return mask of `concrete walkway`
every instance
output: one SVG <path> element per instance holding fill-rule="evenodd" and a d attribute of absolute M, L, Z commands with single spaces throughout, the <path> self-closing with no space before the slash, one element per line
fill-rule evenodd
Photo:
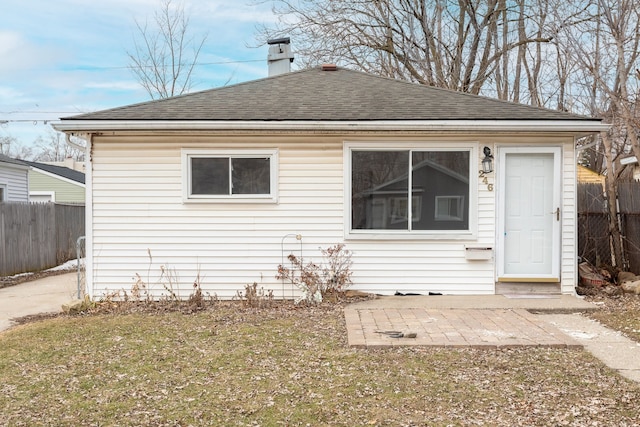
<path fill-rule="evenodd" d="M 37 314 L 61 311 L 61 305 L 68 302 L 77 296 L 77 274 L 73 272 L 39 279 L 0 289 L 0 331 L 5 330 L 16 324 L 10 319 Z"/>
<path fill-rule="evenodd" d="M 621 375 L 636 382 L 640 382 L 640 344 L 633 341 L 623 336 L 620 332 L 609 329 L 598 322 L 577 313 L 575 314 L 548 314 L 538 316 L 543 320 L 579 342 L 587 350 L 611 368 L 619 371 Z"/>

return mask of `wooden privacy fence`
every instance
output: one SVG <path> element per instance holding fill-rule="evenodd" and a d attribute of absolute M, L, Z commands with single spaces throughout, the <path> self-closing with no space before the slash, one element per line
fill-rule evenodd
<path fill-rule="evenodd" d="M 601 184 L 578 184 L 578 255 L 595 266 L 606 265 L 613 265 L 611 246 L 611 236 L 609 230 L 609 217 L 606 198 Z M 620 225 L 622 236 L 623 260 L 618 260 L 616 264 L 636 274 L 640 274 L 640 182 L 624 182 L 618 184 L 618 198 L 619 216 L 617 220 Z"/>
<path fill-rule="evenodd" d="M 628 265 L 629 270 L 636 274 L 640 274 L 640 182 L 626 182 L 618 184 L 618 198 L 620 217 L 620 222 L 623 235 L 623 246 L 625 261 Z"/>
<path fill-rule="evenodd" d="M 589 183 L 588 184 L 578 184 L 577 190 L 578 210 L 578 255 L 595 266 L 606 265 L 612 265 L 610 238 L 607 205 L 602 185 Z"/>
<path fill-rule="evenodd" d="M 27 272 L 44 270 L 56 266 L 76 257 L 76 242 L 79 236 L 84 235 L 85 209 L 83 205 L 66 205 L 50 203 L 19 203 L 5 202 L 0 204 L 0 276 L 4 276 Z"/>

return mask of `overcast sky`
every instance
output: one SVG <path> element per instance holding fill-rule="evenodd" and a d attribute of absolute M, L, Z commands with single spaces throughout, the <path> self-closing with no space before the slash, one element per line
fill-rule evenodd
<path fill-rule="evenodd" d="M 133 51 L 133 40 L 137 34 L 134 20 L 151 22 L 161 0 L 3 0 L 0 15 L 0 137 L 16 137 L 22 145 L 30 145 L 39 135 L 46 136 L 49 125 L 43 123 L 63 117 L 150 100 L 127 66 L 129 62 L 126 51 Z M 199 58 L 199 64 L 194 73 L 194 91 L 261 78 L 267 76 L 267 46 L 255 48 L 255 26 L 275 21 L 268 4 L 257 5 L 251 0 L 184 0 L 185 9 L 190 19 L 190 33 L 199 39 L 207 33 L 207 39 Z"/>

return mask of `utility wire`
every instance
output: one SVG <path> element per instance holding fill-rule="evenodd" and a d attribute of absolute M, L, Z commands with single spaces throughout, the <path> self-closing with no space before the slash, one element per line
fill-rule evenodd
<path fill-rule="evenodd" d="M 73 68 L 65 69 L 65 71 L 99 70 L 112 70 L 125 69 L 148 68 L 168 68 L 174 66 L 188 66 L 192 65 L 197 66 L 218 65 L 246 63 L 259 62 L 265 62 L 265 59 L 255 59 L 253 60 L 235 60 L 227 61 L 207 62 L 185 63 L 169 65 L 156 65 L 140 66 L 136 65 L 134 66 L 130 65 L 124 66 L 94 66 L 90 65 L 84 66 L 78 66 Z"/>

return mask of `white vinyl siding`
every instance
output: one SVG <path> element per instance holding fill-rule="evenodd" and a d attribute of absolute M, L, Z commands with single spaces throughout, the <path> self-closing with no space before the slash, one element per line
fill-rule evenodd
<path fill-rule="evenodd" d="M 229 147 L 229 140 L 222 138 L 205 142 L 165 140 L 140 144 L 121 144 L 112 140 L 103 143 L 97 137 L 94 142 L 93 193 L 94 289 L 130 289 L 136 273 L 151 283 L 156 283 L 162 266 L 174 269 L 179 277 L 178 290 L 186 295 L 191 292 L 193 282 L 199 271 L 204 291 L 226 299 L 232 297 L 246 285 L 256 282 L 261 286 L 280 289 L 282 284 L 275 279 L 277 267 L 281 262 L 283 236 L 290 233 L 303 234 L 304 256 L 317 256 L 319 247 L 339 242 L 342 232 L 342 195 L 341 144 L 315 144 L 294 143 L 280 153 L 278 181 L 280 197 L 277 204 L 251 203 L 228 203 L 182 204 L 181 149 L 224 149 Z M 277 143 L 268 143 L 260 148 L 257 144 L 233 141 L 234 150 L 277 149 Z M 284 241 L 285 257 L 296 244 Z"/>
<path fill-rule="evenodd" d="M 0 183 L 3 187 L 4 199 L 3 201 L 10 202 L 29 202 L 28 193 L 29 189 L 28 184 L 28 168 L 1 162 L 0 165 Z"/>
<path fill-rule="evenodd" d="M 561 218 L 561 255 L 560 265 L 561 273 L 561 289 L 562 293 L 575 293 L 575 287 L 578 281 L 577 268 L 577 237 L 577 170 L 574 144 L 564 144 L 562 154 L 562 195 Z"/>
<path fill-rule="evenodd" d="M 121 290 L 130 291 L 138 276 L 149 284 L 156 295 L 166 292 L 158 282 L 162 267 L 174 273 L 173 290 L 186 298 L 192 291 L 194 279 L 199 276 L 204 294 L 230 299 L 255 281 L 260 287 L 273 290 L 275 296 L 289 298 L 298 292 L 290 286 L 275 279 L 277 267 L 289 253 L 299 254 L 301 245 L 303 258 L 307 261 L 321 262 L 319 249 L 343 242 L 353 253 L 353 288 L 384 294 L 399 292 L 462 294 L 493 294 L 495 287 L 494 260 L 470 261 L 465 258 L 465 246 L 469 244 L 495 248 L 495 212 L 497 187 L 492 191 L 480 180 L 474 178 L 470 196 L 477 198 L 472 213 L 476 235 L 465 239 L 345 239 L 343 143 L 354 138 L 342 135 L 258 136 L 201 136 L 179 137 L 175 136 L 97 136 L 93 138 L 92 184 L 91 193 L 93 217 L 88 242 L 92 242 L 93 265 L 90 279 L 94 297 Z M 279 167 L 277 173 L 278 203 L 183 203 L 182 150 L 227 150 L 231 147 L 235 150 L 277 150 Z M 575 251 L 571 215 L 572 209 L 565 206 L 567 210 L 563 216 L 563 240 L 566 244 L 562 259 L 563 290 L 567 290 L 574 265 L 569 257 Z M 494 151 L 496 144 L 510 142 L 513 138 L 490 138 L 479 138 L 479 147 L 488 146 Z M 571 186 L 570 154 L 565 153 L 565 186 Z M 482 155 L 476 147 L 472 152 L 474 168 L 479 167 Z M 445 142 L 467 144 L 468 138 L 447 137 Z M 442 141 L 443 137 L 430 139 L 425 136 L 424 141 Z M 555 138 L 567 143 L 570 152 L 571 140 Z M 494 176 L 489 174 L 489 183 L 495 184 Z M 302 241 L 295 240 L 296 233 L 302 235 Z M 540 144 L 540 137 L 529 140 Z M 575 198 L 575 190 L 567 194 Z M 565 204 L 576 204 L 568 199 Z"/>

